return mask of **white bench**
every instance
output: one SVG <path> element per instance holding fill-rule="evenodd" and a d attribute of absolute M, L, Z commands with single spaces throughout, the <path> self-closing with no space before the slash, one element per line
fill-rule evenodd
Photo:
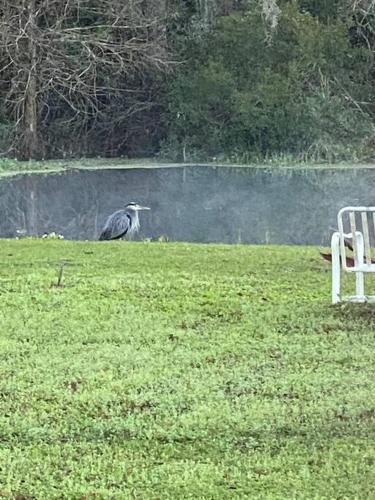
<path fill-rule="evenodd" d="M 363 302 L 375 301 L 375 295 L 365 295 L 364 280 L 364 274 L 375 272 L 375 260 L 372 256 L 371 248 L 375 246 L 375 207 L 357 207 L 349 206 L 341 209 L 338 213 L 338 231 L 333 234 L 331 239 L 332 261 L 332 304 L 342 301 Z M 341 296 L 341 271 L 356 273 L 356 291 L 355 295 L 349 296 Z M 349 250 L 352 250 L 352 254 L 349 254 Z"/>

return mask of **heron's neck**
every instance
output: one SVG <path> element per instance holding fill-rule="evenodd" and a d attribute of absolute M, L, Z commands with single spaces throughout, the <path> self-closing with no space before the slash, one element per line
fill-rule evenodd
<path fill-rule="evenodd" d="M 136 211 L 131 211 L 130 215 L 131 217 L 131 231 L 138 231 L 140 225 L 139 223 L 139 219 L 138 212 Z"/>

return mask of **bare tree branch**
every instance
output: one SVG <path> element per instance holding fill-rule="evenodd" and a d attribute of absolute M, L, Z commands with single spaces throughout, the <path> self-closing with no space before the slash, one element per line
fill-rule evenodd
<path fill-rule="evenodd" d="M 9 114 L 17 124 L 17 148 L 22 158 L 36 157 L 43 155 L 43 149 L 40 126 L 47 123 L 49 118 L 57 113 L 59 106 L 65 109 L 70 108 L 73 113 L 69 120 L 80 121 L 79 127 L 84 127 L 84 122 L 93 119 L 103 113 L 111 95 L 121 93 L 137 95 L 128 83 L 133 79 L 139 79 L 151 72 L 165 72 L 172 63 L 168 56 L 165 32 L 165 1 L 151 0 L 147 2 L 143 0 L 27 0 L 0 0 L 0 73 L 4 76 L 0 90 L 4 97 Z M 136 107 L 129 107 L 129 114 L 134 113 Z"/>

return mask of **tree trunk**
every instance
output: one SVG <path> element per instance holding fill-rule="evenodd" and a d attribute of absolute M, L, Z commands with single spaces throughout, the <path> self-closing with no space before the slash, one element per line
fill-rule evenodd
<path fill-rule="evenodd" d="M 27 37 L 28 65 L 29 63 L 27 80 L 25 89 L 22 130 L 23 135 L 20 147 L 20 155 L 23 159 L 40 158 L 40 148 L 38 136 L 38 121 L 37 98 L 37 49 L 34 36 L 34 29 L 36 24 L 35 5 L 35 0 L 30 0 L 28 8 L 28 15 L 26 31 Z"/>

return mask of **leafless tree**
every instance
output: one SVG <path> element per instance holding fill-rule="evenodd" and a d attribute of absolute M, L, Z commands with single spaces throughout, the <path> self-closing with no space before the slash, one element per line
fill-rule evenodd
<path fill-rule="evenodd" d="M 169 65 L 165 32 L 165 0 L 0 0 L 0 90 L 6 105 L 6 111 L 15 124 L 17 154 L 23 158 L 38 158 L 44 155 L 43 128 L 52 116 L 67 116 L 62 110 L 69 110 L 68 115 L 72 125 L 83 127 L 88 123 L 94 124 L 104 112 L 110 100 L 110 96 L 138 92 L 128 83 L 135 79 L 142 79 L 149 71 L 164 72 Z M 126 112 L 130 115 L 137 112 L 143 103 L 135 98 Z"/>
<path fill-rule="evenodd" d="M 365 43 L 371 54 L 373 60 L 375 53 L 375 0 L 351 0 L 350 5 L 352 11 L 356 22 L 357 28 L 357 32 L 360 37 Z"/>

